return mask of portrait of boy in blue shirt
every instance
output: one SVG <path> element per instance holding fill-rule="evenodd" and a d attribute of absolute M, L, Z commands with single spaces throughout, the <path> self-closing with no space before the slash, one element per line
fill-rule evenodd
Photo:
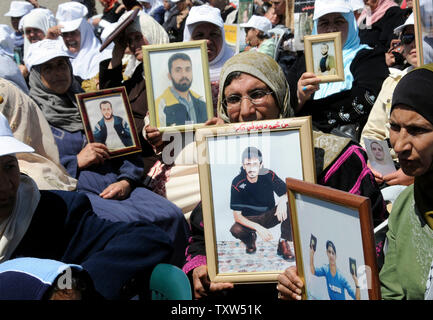
<path fill-rule="evenodd" d="M 326 252 L 330 263 L 319 268 L 314 267 L 314 257 L 315 251 L 313 247 L 310 247 L 310 268 L 312 275 L 319 277 L 325 277 L 326 279 L 327 288 L 330 300 L 346 300 L 345 295 L 345 289 L 354 300 L 360 300 L 360 288 L 358 284 L 358 280 L 355 273 L 351 274 L 355 283 L 356 291 L 355 289 L 355 293 L 352 288 L 348 282 L 339 270 L 336 265 L 336 250 L 335 246 L 333 242 L 328 240 L 326 243 Z"/>

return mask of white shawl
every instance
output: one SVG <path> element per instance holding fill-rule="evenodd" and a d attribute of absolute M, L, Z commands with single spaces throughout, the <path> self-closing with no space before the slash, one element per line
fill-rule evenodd
<path fill-rule="evenodd" d="M 40 193 L 36 184 L 30 177 L 21 174 L 20 179 L 20 184 L 17 193 L 15 206 L 11 215 L 7 219 L 0 223 L 0 262 L 8 260 L 11 256 L 23 238 L 31 222 L 34 213 L 38 205 L 40 198 Z"/>
<path fill-rule="evenodd" d="M 58 25 L 54 15 L 49 9 L 42 8 L 34 9 L 20 20 L 20 25 L 23 31 L 27 28 L 35 28 L 39 29 L 43 31 L 45 36 L 46 36 L 48 29 L 52 27 Z M 31 43 L 24 35 L 24 62 L 28 54 L 29 47 Z"/>

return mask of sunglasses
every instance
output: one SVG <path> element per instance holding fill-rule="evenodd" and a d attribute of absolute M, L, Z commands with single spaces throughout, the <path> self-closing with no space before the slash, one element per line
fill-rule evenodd
<path fill-rule="evenodd" d="M 407 45 L 412 43 L 415 39 L 415 35 L 413 34 L 402 34 L 401 39 L 401 41 L 402 43 Z"/>

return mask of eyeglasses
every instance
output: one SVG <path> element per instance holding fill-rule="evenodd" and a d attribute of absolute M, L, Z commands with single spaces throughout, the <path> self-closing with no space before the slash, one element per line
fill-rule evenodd
<path fill-rule="evenodd" d="M 413 34 L 403 34 L 402 33 L 401 38 L 402 43 L 407 45 L 412 43 L 415 39 L 415 35 Z"/>
<path fill-rule="evenodd" d="M 255 105 L 260 104 L 264 102 L 266 96 L 273 93 L 272 91 L 267 91 L 262 89 L 258 89 L 253 91 L 249 94 L 245 96 L 236 95 L 234 94 L 227 97 L 223 100 L 223 104 L 230 108 L 235 108 L 240 106 L 243 99 L 246 98 L 251 101 L 251 103 Z"/>

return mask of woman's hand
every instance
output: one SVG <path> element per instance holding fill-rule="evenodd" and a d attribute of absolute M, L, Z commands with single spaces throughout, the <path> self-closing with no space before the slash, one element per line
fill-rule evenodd
<path fill-rule="evenodd" d="M 371 171 L 374 177 L 377 184 L 379 185 L 383 183 L 384 182 L 384 178 L 382 174 L 375 170 L 371 167 L 370 163 L 367 163 L 367 166 Z"/>
<path fill-rule="evenodd" d="M 20 71 L 22 75 L 25 79 L 28 78 L 29 74 L 29 72 L 26 66 L 24 65 L 19 64 L 21 65 L 18 66 Z"/>
<path fill-rule="evenodd" d="M 162 150 L 165 145 L 165 144 L 162 138 L 162 134 L 159 130 L 158 128 L 153 127 L 148 124 L 147 126 L 146 124 L 143 130 L 143 135 L 146 139 L 151 145 L 155 153 L 157 154 L 162 151 Z"/>
<path fill-rule="evenodd" d="M 301 300 L 302 298 L 301 293 L 302 295 L 302 289 L 304 285 L 301 279 L 298 275 L 296 266 L 293 266 L 286 269 L 283 273 L 278 276 L 278 280 L 277 289 L 279 293 L 278 295 L 279 299 L 284 300 Z"/>
<path fill-rule="evenodd" d="M 46 34 L 46 38 L 49 39 L 53 40 L 57 40 L 60 35 L 61 37 L 62 32 L 61 31 L 62 25 L 57 25 L 48 29 Z"/>
<path fill-rule="evenodd" d="M 219 125 L 224 124 L 224 122 L 221 118 L 217 117 L 214 117 L 210 119 L 205 122 L 206 127 L 207 126 L 212 125 Z"/>
<path fill-rule="evenodd" d="M 127 180 L 120 180 L 120 181 L 110 184 L 101 194 L 100 192 L 100 197 L 104 198 L 105 199 L 109 199 L 122 200 L 127 198 L 131 192 L 132 188 L 130 184 Z"/>
<path fill-rule="evenodd" d="M 199 299 L 208 296 L 209 293 L 220 291 L 227 289 L 231 289 L 234 287 L 233 283 L 219 283 L 211 282 L 208 276 L 206 264 L 201 266 L 197 267 L 193 270 L 192 279 L 193 277 L 194 298 Z"/>
<path fill-rule="evenodd" d="M 78 169 L 83 169 L 90 166 L 94 164 L 103 164 L 105 160 L 109 158 L 109 154 L 108 149 L 104 144 L 100 143 L 89 143 L 83 148 L 77 156 Z"/>
<path fill-rule="evenodd" d="M 303 106 L 306 102 L 306 101 L 310 99 L 312 94 L 316 91 L 319 90 L 320 79 L 313 73 L 305 72 L 298 81 L 297 89 L 298 105 L 296 112 L 300 112 L 299 111 Z"/>
<path fill-rule="evenodd" d="M 405 175 L 401 168 L 396 171 L 383 177 L 383 181 L 388 185 L 403 185 L 407 186 L 413 184 L 414 182 L 414 177 Z"/>

